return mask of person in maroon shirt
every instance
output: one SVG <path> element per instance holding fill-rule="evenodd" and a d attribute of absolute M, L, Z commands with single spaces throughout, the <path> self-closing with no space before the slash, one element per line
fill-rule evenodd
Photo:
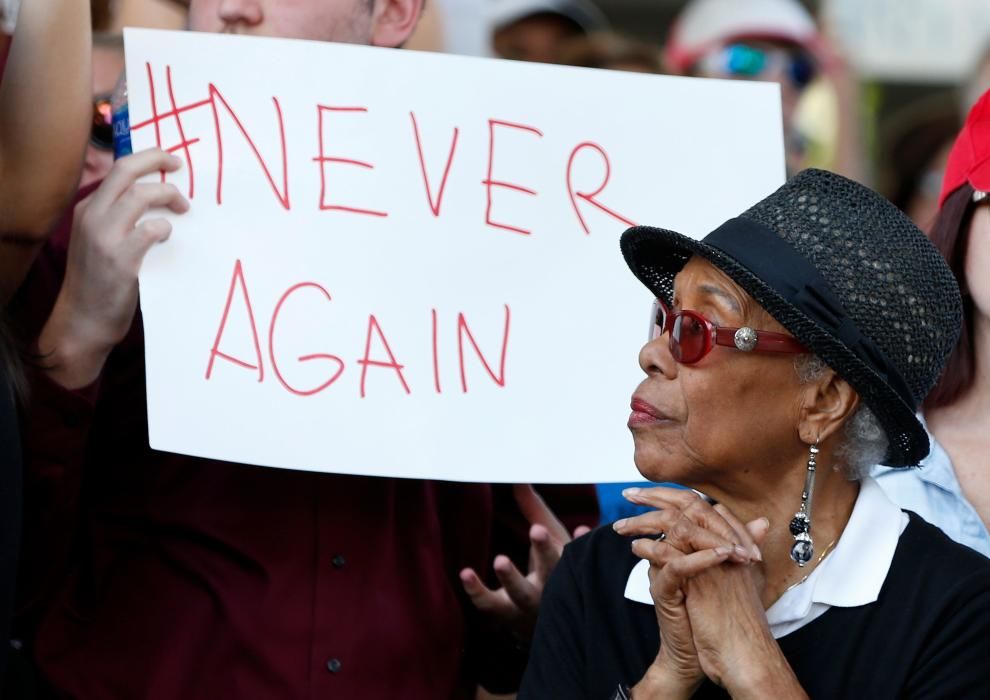
<path fill-rule="evenodd" d="M 24 329 L 37 337 L 38 366 L 32 370 L 32 396 L 25 427 L 27 512 L 19 623 L 50 693 L 55 697 L 168 699 L 267 698 L 473 698 L 479 684 L 495 692 L 512 691 L 518 682 L 543 583 L 569 533 L 531 488 L 328 475 L 252 467 L 153 451 L 148 445 L 142 328 L 137 306 L 137 272 L 146 249 L 167 239 L 172 227 L 164 217 L 137 222 L 152 207 L 167 207 L 178 216 L 190 206 L 172 184 L 135 184 L 143 174 L 181 167 L 177 158 L 151 149 L 118 161 L 102 184 L 82 202 L 71 225 L 49 243 L 18 299 Z M 193 30 L 236 32 L 400 46 L 415 27 L 423 0 L 191 0 L 190 25 Z M 593 489 L 559 491 L 555 506 L 570 527 L 598 520 Z M 531 566 L 525 577 L 514 564 L 530 553 Z M 494 591 L 481 581 L 494 573 L 502 587 Z"/>

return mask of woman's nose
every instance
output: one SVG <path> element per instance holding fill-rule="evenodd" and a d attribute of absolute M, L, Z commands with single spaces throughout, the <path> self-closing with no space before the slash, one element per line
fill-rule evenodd
<path fill-rule="evenodd" d="M 665 333 L 653 338 L 642 347 L 639 354 L 639 365 L 648 376 L 659 374 L 669 379 L 675 377 L 677 373 L 677 363 L 672 356 L 669 349 L 669 335 Z"/>

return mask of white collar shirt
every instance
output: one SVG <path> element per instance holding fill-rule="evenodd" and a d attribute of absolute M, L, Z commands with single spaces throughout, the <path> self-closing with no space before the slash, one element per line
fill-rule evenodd
<path fill-rule="evenodd" d="M 771 632 L 778 639 L 806 625 L 833 607 L 856 607 L 870 604 L 876 601 L 891 565 L 899 539 L 908 522 L 908 516 L 888 498 L 878 484 L 870 477 L 861 481 L 860 490 L 850 518 L 834 548 L 804 581 L 787 590 L 766 612 Z M 649 563 L 643 559 L 635 565 L 627 581 L 624 597 L 635 602 L 654 605 L 649 590 Z"/>

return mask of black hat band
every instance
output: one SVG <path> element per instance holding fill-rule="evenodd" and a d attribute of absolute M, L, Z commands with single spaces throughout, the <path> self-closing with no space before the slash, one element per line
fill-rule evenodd
<path fill-rule="evenodd" d="M 756 221 L 745 218 L 732 218 L 704 238 L 704 243 L 720 250 L 741 264 L 776 292 L 785 300 L 838 340 L 863 362 L 877 372 L 908 406 L 917 409 L 917 404 L 904 378 L 873 340 L 863 334 L 847 313 L 828 283 L 811 263 L 771 229 Z"/>

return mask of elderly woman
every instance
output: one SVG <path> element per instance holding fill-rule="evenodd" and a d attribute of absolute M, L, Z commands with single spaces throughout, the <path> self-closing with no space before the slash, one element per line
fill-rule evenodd
<path fill-rule="evenodd" d="M 810 170 L 796 176 L 775 193 L 698 242 L 664 229 L 636 228 L 623 235 L 622 250 L 633 272 L 657 298 L 652 336 L 638 358 L 646 376 L 633 395 L 630 423 L 638 469 L 650 480 L 681 482 L 696 490 L 634 489 L 626 497 L 657 509 L 597 531 L 568 545 L 546 588 L 521 698 L 706 697 L 986 697 L 990 683 L 990 562 L 889 501 L 875 482 L 862 476 L 872 463 L 913 466 L 929 449 L 927 434 L 914 413 L 936 380 L 960 330 L 960 294 L 942 257 L 907 218 L 876 193 L 832 173 Z"/>

